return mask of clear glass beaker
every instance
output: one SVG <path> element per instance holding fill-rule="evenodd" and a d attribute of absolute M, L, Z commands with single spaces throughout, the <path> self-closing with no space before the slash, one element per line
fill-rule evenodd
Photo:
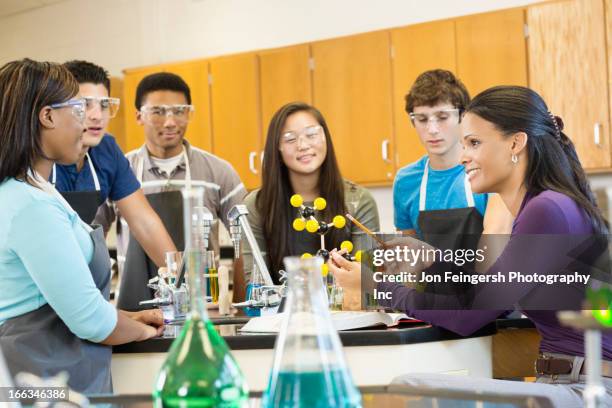
<path fill-rule="evenodd" d="M 361 407 L 361 396 L 354 384 L 344 358 L 339 337 L 332 323 L 326 294 L 321 277 L 322 259 L 318 257 L 303 259 L 296 257 L 284 258 L 288 277 L 288 295 L 285 311 L 286 315 L 276 342 L 273 365 L 267 389 L 264 394 L 262 406 L 268 408 L 300 407 L 317 408 L 346 408 Z"/>
<path fill-rule="evenodd" d="M 154 406 L 158 408 L 200 408 L 211 407 L 238 408 L 246 406 L 248 395 L 247 385 L 243 375 L 224 340 L 214 328 L 208 317 L 206 306 L 206 281 L 202 272 L 206 253 L 202 251 L 197 243 L 197 231 L 192 231 L 189 223 L 192 208 L 202 200 L 202 191 L 183 190 L 185 225 L 185 246 L 184 259 L 188 284 L 190 309 L 182 331 L 172 344 L 168 352 L 167 357 L 158 375 L 153 394 Z"/>

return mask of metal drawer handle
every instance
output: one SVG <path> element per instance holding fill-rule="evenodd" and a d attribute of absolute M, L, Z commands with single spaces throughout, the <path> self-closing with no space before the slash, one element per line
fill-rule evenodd
<path fill-rule="evenodd" d="M 391 161 L 389 158 L 389 146 L 390 142 L 388 139 L 384 139 L 381 144 L 382 156 L 383 161 L 386 163 L 391 163 Z"/>
<path fill-rule="evenodd" d="M 602 147 L 601 144 L 601 124 L 599 123 L 595 123 L 594 126 L 594 142 L 597 147 Z"/>
<path fill-rule="evenodd" d="M 258 174 L 258 172 L 256 168 L 255 167 L 255 159 L 257 155 L 258 154 L 254 151 L 253 151 L 249 153 L 249 167 L 250 171 L 254 174 Z"/>

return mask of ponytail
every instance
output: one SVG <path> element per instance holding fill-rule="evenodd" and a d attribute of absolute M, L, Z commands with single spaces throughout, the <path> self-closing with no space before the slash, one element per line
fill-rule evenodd
<path fill-rule="evenodd" d="M 596 233 L 608 234 L 608 223 L 601 214 L 583 168 L 580 162 L 573 143 L 563 131 L 564 125 L 561 118 L 552 114 L 541 97 L 534 91 L 526 87 L 514 86 L 499 86 L 488 89 L 477 95 L 467 107 L 466 112 L 471 112 L 493 124 L 503 133 L 508 136 L 522 131 L 528 135 L 527 153 L 529 158 L 525 181 L 528 192 L 537 194 L 545 190 L 555 191 L 571 197 L 587 214 Z"/>

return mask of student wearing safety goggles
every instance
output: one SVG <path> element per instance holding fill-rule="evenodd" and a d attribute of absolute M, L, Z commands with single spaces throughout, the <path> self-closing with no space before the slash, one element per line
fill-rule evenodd
<path fill-rule="evenodd" d="M 79 93 L 86 103 L 83 140 L 83 148 L 76 164 L 68 165 L 55 164 L 50 180 L 79 215 L 87 224 L 92 222 L 98 209 L 107 199 L 115 203 L 130 226 L 134 236 L 157 265 L 163 266 L 166 251 L 177 250 L 160 219 L 149 204 L 140 188 L 140 184 L 130 169 L 130 165 L 113 137 L 105 132 L 111 118 L 115 116 L 119 107 L 119 98 L 110 98 L 110 81 L 107 72 L 101 67 L 89 62 L 74 60 L 64 64 L 79 83 Z M 104 225 L 106 233 L 109 225 Z"/>
<path fill-rule="evenodd" d="M 470 100 L 468 92 L 462 82 L 449 71 L 437 69 L 422 73 L 416 80 L 409 92 L 405 97 L 405 109 L 427 154 L 417 161 L 404 167 L 398 171 L 393 188 L 394 210 L 394 220 L 396 228 L 407 233 L 416 235 L 435 246 L 449 246 L 457 248 L 462 246 L 461 237 L 480 235 L 483 231 L 483 224 L 486 232 L 509 233 L 512 218 L 497 195 L 489 197 L 485 194 L 473 194 L 466 176 L 464 167 L 460 162 L 462 147 L 460 141 L 460 116 Z"/>
<path fill-rule="evenodd" d="M 137 122 L 144 128 L 145 145 L 127 154 L 127 158 L 137 179 L 142 185 L 146 198 L 162 220 L 177 247 L 182 250 L 183 236 L 182 203 L 181 188 L 203 187 L 203 202 L 215 218 L 223 222 L 229 231 L 228 211 L 236 204 L 241 204 L 246 191 L 237 173 L 228 162 L 208 152 L 191 145 L 185 138 L 189 123 L 197 109 L 191 104 L 191 93 L 188 85 L 180 76 L 166 72 L 159 72 L 143 78 L 137 88 L 135 102 Z M 117 217 L 118 255 L 124 257 L 118 305 L 127 310 L 138 308 L 139 301 L 150 299 L 153 294 L 147 286 L 148 280 L 157 275 L 157 267 L 151 263 L 139 242 L 131 238 L 132 224 L 126 225 L 122 220 L 125 215 L 122 208 L 106 205 L 104 211 L 99 212 L 96 220 L 107 226 Z M 218 252 L 218 223 L 213 223 L 209 244 Z"/>
<path fill-rule="evenodd" d="M 101 228 L 87 225 L 47 180 L 55 163 L 74 163 L 82 150 L 85 127 L 86 102 L 78 96 L 79 86 L 67 69 L 59 64 L 24 59 L 10 62 L 0 68 L 0 202 L 2 206 L 0 213 L 0 344 L 11 376 L 25 371 L 43 377 L 66 373 L 70 387 L 81 393 L 94 394 L 111 394 L 111 346 L 157 337 L 163 332 L 161 312 L 151 310 L 129 313 L 116 309 L 109 301 L 110 283 L 110 259 Z"/>

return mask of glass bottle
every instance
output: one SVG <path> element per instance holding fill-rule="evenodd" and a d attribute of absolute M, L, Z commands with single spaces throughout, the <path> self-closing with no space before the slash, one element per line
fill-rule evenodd
<path fill-rule="evenodd" d="M 250 283 L 247 285 L 245 299 L 250 300 L 259 301 L 262 296 L 262 287 L 264 283 L 263 277 L 259 271 L 257 264 L 253 261 L 253 268 Z M 261 316 L 261 308 L 257 307 L 246 307 L 244 310 L 246 315 L 252 317 L 256 317 Z"/>
<path fill-rule="evenodd" d="M 232 408 L 247 406 L 248 390 L 243 375 L 224 340 L 215 330 L 207 315 L 206 306 L 206 284 L 202 273 L 205 262 L 204 253 L 197 247 L 194 229 L 190 228 L 191 210 L 202 198 L 202 189 L 183 190 L 185 222 L 185 247 L 184 258 L 190 298 L 190 309 L 184 327 L 169 349 L 167 357 L 158 375 L 153 394 L 155 407 L 173 408 L 212 407 Z"/>
<path fill-rule="evenodd" d="M 332 323 L 327 301 L 327 297 L 321 277 L 321 269 L 322 259 L 318 257 L 304 259 L 289 257 L 284 259 L 288 277 L 288 294 L 284 319 L 276 344 L 273 365 L 267 389 L 263 396 L 263 407 L 268 408 L 302 407 L 315 408 L 346 408 L 361 407 L 361 396 L 354 384 L 345 362 L 339 337 Z"/>
<path fill-rule="evenodd" d="M 218 276 L 217 263 L 214 251 L 210 250 L 206 252 L 206 271 L 205 275 L 207 283 L 207 298 L 214 304 L 218 304 L 219 300 L 219 285 Z"/>

